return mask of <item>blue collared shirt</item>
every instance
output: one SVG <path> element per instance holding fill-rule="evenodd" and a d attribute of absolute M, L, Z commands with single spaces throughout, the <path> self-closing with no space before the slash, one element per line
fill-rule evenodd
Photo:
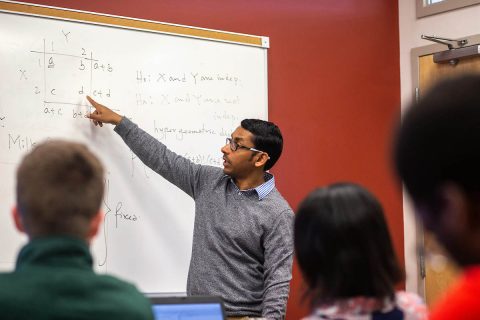
<path fill-rule="evenodd" d="M 265 182 L 255 188 L 244 190 L 240 190 L 233 180 L 234 179 L 230 178 L 236 190 L 242 193 L 247 195 L 256 192 L 258 196 L 259 200 L 261 200 L 264 198 L 274 189 L 275 185 L 275 180 L 273 175 L 267 172 L 265 172 L 264 176 Z"/>

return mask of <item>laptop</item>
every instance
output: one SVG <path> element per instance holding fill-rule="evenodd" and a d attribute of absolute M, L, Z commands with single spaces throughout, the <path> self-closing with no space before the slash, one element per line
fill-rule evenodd
<path fill-rule="evenodd" d="M 152 307 L 155 320 L 175 320 L 179 319 L 184 320 L 225 320 L 226 318 L 223 301 L 220 297 L 204 296 L 172 297 L 151 296 L 149 298 L 152 304 Z"/>

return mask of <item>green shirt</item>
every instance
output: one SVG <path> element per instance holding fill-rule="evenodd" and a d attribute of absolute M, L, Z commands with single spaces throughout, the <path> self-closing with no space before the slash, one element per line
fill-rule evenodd
<path fill-rule="evenodd" d="M 39 320 L 48 319 L 77 319 L 127 320 L 153 319 L 152 311 L 149 301 L 132 285 L 111 276 L 98 274 L 93 271 L 91 254 L 86 243 L 79 239 L 68 237 L 46 237 L 33 240 L 23 247 L 18 256 L 16 267 L 12 273 L 0 273 L 0 318 L 6 320 L 10 319 L 14 320 L 31 319 Z"/>

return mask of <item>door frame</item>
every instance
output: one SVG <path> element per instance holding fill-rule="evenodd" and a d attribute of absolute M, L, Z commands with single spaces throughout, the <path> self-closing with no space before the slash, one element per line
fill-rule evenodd
<path fill-rule="evenodd" d="M 404 222 L 404 236 L 405 234 L 404 243 L 405 248 L 410 248 L 413 243 L 416 251 L 414 255 L 408 255 L 405 252 L 405 257 L 414 256 L 416 268 L 415 273 L 409 275 L 417 278 L 417 293 L 425 299 L 425 268 L 424 253 L 422 252 L 424 245 L 424 232 L 421 223 L 414 215 L 412 202 L 406 193 L 405 188 L 403 192 L 404 216 L 414 217 L 410 226 L 414 232 L 407 232 L 408 225 Z M 415 101 L 419 94 L 419 84 L 420 80 L 419 69 L 419 58 L 423 56 L 429 55 L 449 49 L 445 45 L 439 44 L 432 44 L 424 46 L 412 48 L 410 53 L 412 85 L 411 92 L 411 101 Z M 468 39 L 468 46 L 475 45 L 480 45 L 480 34 L 460 38 L 457 40 L 464 39 Z M 402 113 L 406 110 L 402 109 Z M 410 237 L 406 237 L 408 233 Z"/>

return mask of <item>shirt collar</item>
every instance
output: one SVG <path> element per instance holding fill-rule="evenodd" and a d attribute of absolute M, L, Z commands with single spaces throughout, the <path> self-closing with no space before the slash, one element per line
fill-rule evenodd
<path fill-rule="evenodd" d="M 250 194 L 254 192 L 256 192 L 258 196 L 259 201 L 263 199 L 274 189 L 275 185 L 275 180 L 273 175 L 265 171 L 264 176 L 265 182 L 262 184 L 254 188 L 245 190 L 240 190 L 231 177 L 230 176 L 230 180 L 236 190 L 243 193 L 244 194 Z"/>
<path fill-rule="evenodd" d="M 21 249 L 17 257 L 16 270 L 20 270 L 33 265 L 42 265 L 68 267 L 74 267 L 84 269 L 92 269 L 93 261 L 86 241 L 78 238 L 67 236 L 46 236 L 32 239 Z"/>
<path fill-rule="evenodd" d="M 321 305 L 315 310 L 315 314 L 319 317 L 327 319 L 335 319 L 339 318 L 358 319 L 356 320 L 364 319 L 364 315 L 378 311 L 386 313 L 394 309 L 395 303 L 388 298 L 381 299 L 368 297 L 359 296 L 335 301 L 330 304 Z"/>

